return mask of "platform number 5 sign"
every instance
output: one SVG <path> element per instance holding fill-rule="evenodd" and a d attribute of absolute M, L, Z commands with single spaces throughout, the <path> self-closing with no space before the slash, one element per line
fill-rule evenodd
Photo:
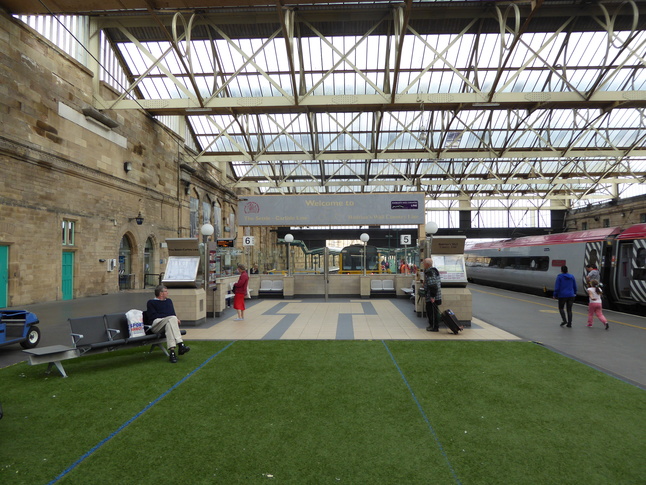
<path fill-rule="evenodd" d="M 254 246 L 255 242 L 255 237 L 253 236 L 244 236 L 243 239 L 243 246 Z"/>
<path fill-rule="evenodd" d="M 412 239 L 411 235 L 401 235 L 400 238 L 400 244 L 406 246 L 411 244 L 412 240 Z"/>

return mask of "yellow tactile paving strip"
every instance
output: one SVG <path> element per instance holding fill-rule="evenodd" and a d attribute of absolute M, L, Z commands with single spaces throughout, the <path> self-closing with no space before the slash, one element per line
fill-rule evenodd
<path fill-rule="evenodd" d="M 340 302 L 324 302 L 301 300 L 263 300 L 246 309 L 244 321 L 234 321 L 236 314 L 234 310 L 229 309 L 220 318 L 209 318 L 204 326 L 197 328 L 187 328 L 186 340 L 250 340 L 273 339 L 296 340 L 300 339 L 315 340 L 353 339 L 358 340 L 518 340 L 520 338 L 475 318 L 471 327 L 466 327 L 458 336 L 451 333 L 441 325 L 439 333 L 425 331 L 426 319 L 417 317 L 412 311 L 407 315 L 398 307 L 385 298 L 378 300 L 352 300 Z"/>

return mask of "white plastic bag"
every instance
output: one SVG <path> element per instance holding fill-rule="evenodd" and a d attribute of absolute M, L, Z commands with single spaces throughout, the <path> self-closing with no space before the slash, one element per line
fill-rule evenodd
<path fill-rule="evenodd" d="M 133 309 L 125 313 L 128 323 L 130 337 L 137 337 L 144 336 L 145 332 L 143 320 L 143 313 L 141 310 Z"/>

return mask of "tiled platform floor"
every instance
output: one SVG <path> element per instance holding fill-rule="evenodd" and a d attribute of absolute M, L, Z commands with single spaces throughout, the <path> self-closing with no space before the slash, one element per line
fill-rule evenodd
<path fill-rule="evenodd" d="M 446 328 L 441 325 L 438 333 L 426 331 L 427 319 L 418 317 L 412 310 L 412 305 L 406 306 L 389 299 L 326 301 L 300 300 L 271 300 L 267 299 L 258 301 L 246 309 L 244 321 L 235 321 L 237 314 L 230 308 L 223 317 L 208 319 L 206 324 L 198 328 L 186 328 L 187 334 L 186 339 L 211 340 L 315 339 L 328 340 L 338 339 L 349 340 L 385 339 L 418 340 L 520 340 L 516 336 L 476 319 L 458 335 L 450 334 Z"/>

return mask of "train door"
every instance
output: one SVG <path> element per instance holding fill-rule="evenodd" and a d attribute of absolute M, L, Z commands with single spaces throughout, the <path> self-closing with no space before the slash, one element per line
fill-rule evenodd
<path fill-rule="evenodd" d="M 589 265 L 593 265 L 597 267 L 601 273 L 602 266 L 602 255 L 603 241 L 597 241 L 595 242 L 590 242 L 586 243 L 585 250 L 583 269 L 582 282 L 583 288 L 587 288 L 587 284 L 586 275 L 587 277 L 586 267 Z"/>
<path fill-rule="evenodd" d="M 631 244 L 625 244 L 629 249 L 626 251 L 630 253 L 629 272 L 629 281 L 628 281 L 630 296 L 631 299 L 642 303 L 646 302 L 646 239 L 633 240 Z"/>

